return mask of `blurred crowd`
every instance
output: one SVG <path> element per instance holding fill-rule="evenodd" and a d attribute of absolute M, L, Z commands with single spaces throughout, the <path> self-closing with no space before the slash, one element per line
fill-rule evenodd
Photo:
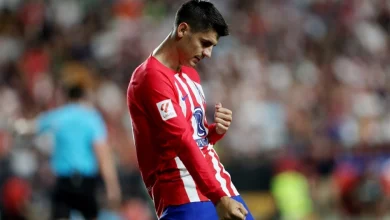
<path fill-rule="evenodd" d="M 214 104 L 219 101 L 234 112 L 234 121 L 227 135 L 216 147 L 239 190 L 248 192 L 248 198 L 256 192 L 267 192 L 273 198 L 267 201 L 275 207 L 268 218 L 289 216 L 288 220 L 307 218 L 328 219 L 346 219 L 340 216 L 361 217 L 386 215 L 390 193 L 390 160 L 388 146 L 390 142 L 390 66 L 390 0 L 214 0 L 213 2 L 225 17 L 230 27 L 230 36 L 221 38 L 210 59 L 204 61 L 198 68 L 208 103 L 208 116 L 212 121 Z M 126 104 L 126 89 L 133 71 L 171 31 L 176 10 L 183 1 L 172 0 L 0 0 L 0 186 L 6 186 L 10 182 L 26 181 L 28 193 L 14 192 L 13 197 L 31 195 L 35 210 L 44 210 L 49 204 L 47 199 L 52 180 L 47 160 L 50 156 L 50 137 L 15 137 L 8 125 L 21 117 L 30 118 L 62 104 L 61 85 L 79 83 L 90 89 L 90 97 L 104 116 L 109 132 L 109 143 L 115 150 L 125 200 L 122 213 L 128 219 L 150 220 L 154 219 L 137 170 L 129 116 Z M 249 207 L 264 213 L 264 200 L 255 200 Z"/>

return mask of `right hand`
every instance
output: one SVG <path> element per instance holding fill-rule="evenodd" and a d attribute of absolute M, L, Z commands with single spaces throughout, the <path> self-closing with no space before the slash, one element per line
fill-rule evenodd
<path fill-rule="evenodd" d="M 247 216 L 248 212 L 242 204 L 231 198 L 226 196 L 223 196 L 217 204 L 216 207 L 217 212 L 220 220 L 245 220 L 246 216 Z"/>

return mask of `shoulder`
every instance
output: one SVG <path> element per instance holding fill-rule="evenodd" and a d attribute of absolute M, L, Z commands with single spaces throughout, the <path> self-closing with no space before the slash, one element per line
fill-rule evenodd
<path fill-rule="evenodd" d="M 94 106 L 96 105 L 90 104 L 82 107 L 86 110 L 86 111 L 89 114 L 94 117 L 99 118 L 103 118 L 103 113 L 102 115 L 101 111 L 97 110 L 99 109 Z"/>
<path fill-rule="evenodd" d="M 41 113 L 41 115 L 50 116 L 59 116 L 63 114 L 66 114 L 69 110 L 72 107 L 68 104 L 65 104 L 65 105 L 53 108 L 48 110 Z"/>
<path fill-rule="evenodd" d="M 40 112 L 36 117 L 38 122 L 42 123 L 46 123 L 50 122 L 54 120 L 59 121 L 59 119 L 63 117 L 68 114 L 69 114 L 69 111 L 67 111 L 66 106 L 60 106 L 62 107 L 58 107 L 44 111 Z"/>
<path fill-rule="evenodd" d="M 105 120 L 103 115 L 102 113 L 94 104 L 90 103 L 83 103 L 85 104 L 80 104 L 73 106 L 73 110 L 69 111 L 69 114 L 73 114 L 73 117 L 76 118 L 80 118 L 80 117 L 90 125 L 96 126 L 101 124 L 103 123 L 104 125 Z"/>
<path fill-rule="evenodd" d="M 91 113 L 92 113 L 91 115 L 93 120 L 98 123 L 104 123 L 105 121 L 103 116 L 101 112 L 95 108 L 91 107 Z"/>
<path fill-rule="evenodd" d="M 162 81 L 170 80 L 174 75 L 162 67 L 151 57 L 146 60 L 139 66 L 136 69 L 133 74 L 131 81 L 131 83 L 136 84 L 147 84 Z"/>

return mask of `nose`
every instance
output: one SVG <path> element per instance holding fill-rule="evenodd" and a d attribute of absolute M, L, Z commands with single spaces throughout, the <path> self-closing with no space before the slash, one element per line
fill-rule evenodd
<path fill-rule="evenodd" d="M 203 56 L 206 57 L 210 58 L 211 56 L 213 47 L 211 46 L 212 47 L 208 47 L 203 50 Z"/>

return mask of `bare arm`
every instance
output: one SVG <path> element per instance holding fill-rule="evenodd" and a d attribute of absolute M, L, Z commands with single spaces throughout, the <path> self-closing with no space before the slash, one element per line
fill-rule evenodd
<path fill-rule="evenodd" d="M 101 174 L 106 187 L 107 196 L 110 204 L 114 206 L 120 205 L 121 199 L 120 185 L 119 184 L 117 173 L 114 162 L 111 149 L 105 141 L 95 142 L 94 147 L 95 151 L 98 162 L 100 169 Z"/>

